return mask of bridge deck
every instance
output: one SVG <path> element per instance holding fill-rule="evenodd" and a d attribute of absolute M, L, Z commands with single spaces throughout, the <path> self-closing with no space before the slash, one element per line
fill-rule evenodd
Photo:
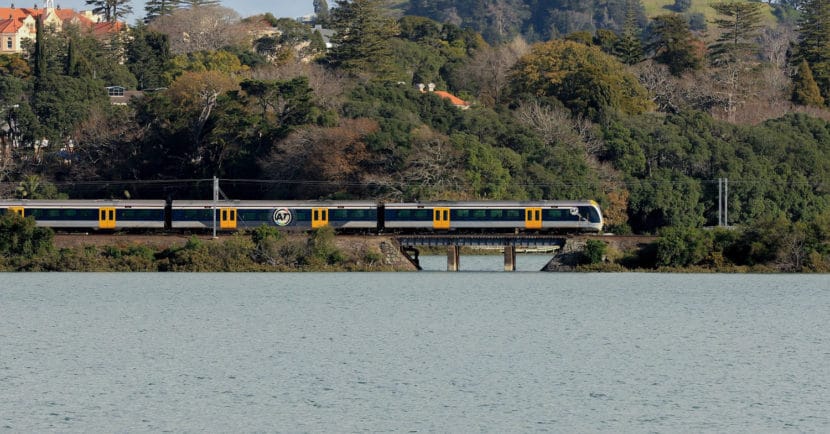
<path fill-rule="evenodd" d="M 501 246 L 524 247 L 540 247 L 563 246 L 568 237 L 564 236 L 517 234 L 475 235 L 447 234 L 441 235 L 404 235 L 396 236 L 395 238 L 401 246 L 411 247 L 420 246 L 457 246 L 480 247 L 496 247 Z"/>

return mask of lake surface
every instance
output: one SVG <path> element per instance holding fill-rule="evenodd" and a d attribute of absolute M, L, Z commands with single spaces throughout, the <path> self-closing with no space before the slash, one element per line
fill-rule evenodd
<path fill-rule="evenodd" d="M 830 431 L 830 275 L 703 275 L 464 272 L 422 272 L 418 273 L 173 274 L 0 274 L 0 432 L 186 432 L 350 432 L 354 431 L 437 432 L 826 432 Z"/>

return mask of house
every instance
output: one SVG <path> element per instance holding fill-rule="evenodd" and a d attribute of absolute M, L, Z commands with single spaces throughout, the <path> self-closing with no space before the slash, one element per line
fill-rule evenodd
<path fill-rule="evenodd" d="M 112 105 L 117 105 L 126 106 L 132 97 L 142 97 L 145 93 L 142 91 L 133 91 L 127 90 L 123 87 L 119 86 L 107 86 L 106 89 Z"/>
<path fill-rule="evenodd" d="M 449 100 L 454 106 L 460 109 L 465 110 L 470 108 L 471 104 L 446 91 L 435 90 L 435 83 L 430 83 L 426 86 L 422 83 L 418 83 L 418 89 L 423 93 L 430 92 L 443 99 Z"/>
<path fill-rule="evenodd" d="M 23 52 L 23 41 L 27 39 L 34 40 L 36 36 L 36 19 L 42 19 L 44 26 L 52 26 L 59 31 L 67 24 L 72 24 L 87 28 L 94 34 L 100 36 L 110 34 L 124 29 L 124 23 L 104 23 L 100 16 L 94 14 L 90 11 L 83 11 L 77 12 L 71 9 L 54 8 L 54 0 L 46 0 L 45 8 L 40 8 L 36 5 L 32 8 L 18 8 L 13 4 L 9 7 L 0 7 L 0 54 L 19 53 Z"/>

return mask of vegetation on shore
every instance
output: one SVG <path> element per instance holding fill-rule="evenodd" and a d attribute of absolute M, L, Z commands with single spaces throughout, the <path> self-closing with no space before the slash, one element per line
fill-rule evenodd
<path fill-rule="evenodd" d="M 200 181 L 214 176 L 228 180 L 222 191 L 237 199 L 523 200 L 592 198 L 601 203 L 609 233 L 660 235 L 662 253 L 618 263 L 626 267 L 762 267 L 791 271 L 823 270 L 830 256 L 827 237 L 830 208 L 830 24 L 830 4 L 815 0 L 767 2 L 638 1 L 425 0 L 396 2 L 396 15 L 380 0 L 341 0 L 330 10 L 318 1 L 318 23 L 332 32 L 328 49 L 318 28 L 268 14 L 243 19 L 216 5 L 148 10 L 147 21 L 104 42 L 78 28 L 43 29 L 22 55 L 0 55 L 0 195 L 22 198 L 206 198 L 210 194 Z M 703 229 L 721 222 L 718 179 L 728 179 L 728 224 L 738 227 L 733 238 Z M 126 105 L 113 105 L 105 90 L 108 85 L 144 91 Z M 463 108 L 416 85 L 431 83 L 471 103 Z M 156 270 L 188 263 L 176 255 L 154 256 Z M 241 235 L 242 253 L 275 241 Z M 276 267 L 264 253 L 250 259 L 252 266 Z M 37 242 L 13 255 L 43 255 Z M 295 267 L 322 267 L 320 260 L 296 259 Z M 223 22 L 220 29 L 200 29 L 202 22 Z M 193 255 L 211 247 L 192 246 L 181 255 Z M 185 32 L 206 38 L 181 38 Z"/>
<path fill-rule="evenodd" d="M 138 244 L 98 246 L 86 245 L 70 248 L 56 248 L 53 242 L 54 232 L 49 228 L 36 227 L 34 220 L 9 213 L 0 217 L 0 271 L 48 271 L 81 272 L 131 271 L 148 272 L 179 272 L 308 271 L 391 271 L 405 267 L 388 263 L 383 252 L 374 246 L 363 244 L 351 249 L 337 246 L 332 228 L 321 228 L 308 234 L 286 236 L 274 228 L 261 227 L 249 232 L 207 241 L 192 236 L 183 246 L 163 248 Z"/>
<path fill-rule="evenodd" d="M 401 264 L 392 264 L 381 250 L 365 243 L 348 248 L 338 247 L 333 229 L 326 227 L 310 232 L 307 236 L 294 234 L 288 236 L 274 228 L 265 226 L 218 240 L 205 241 L 192 236 L 183 246 L 160 248 L 138 244 L 100 246 L 88 245 L 72 248 L 55 248 L 53 241 L 54 234 L 52 229 L 37 227 L 33 219 L 10 213 L 0 216 L 0 271 L 161 271 L 184 272 L 293 271 L 387 271 L 409 269 Z M 830 272 L 826 249 L 830 242 L 829 224 L 792 224 L 783 219 L 775 219 L 750 229 L 666 229 L 654 243 L 625 250 L 619 250 L 600 239 L 589 239 L 582 250 L 572 255 L 569 266 L 578 271 L 763 272 Z"/>

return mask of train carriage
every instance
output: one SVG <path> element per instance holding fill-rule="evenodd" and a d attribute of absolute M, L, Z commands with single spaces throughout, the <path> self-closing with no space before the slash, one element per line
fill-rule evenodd
<path fill-rule="evenodd" d="M 520 230 L 529 231 L 565 231 L 598 232 L 602 229 L 602 215 L 595 201 L 477 201 L 470 202 L 388 203 L 384 205 L 384 228 L 391 230 L 431 230 L 435 231 L 464 230 L 483 230 L 506 231 Z"/>
<path fill-rule="evenodd" d="M 117 229 L 140 228 L 165 228 L 165 201 L 159 200 L 1 200 L 0 205 L 0 213 L 14 212 L 26 217 L 34 218 L 38 226 L 71 229 Z"/>
<path fill-rule="evenodd" d="M 216 222 L 218 228 L 224 230 L 247 229 L 264 225 L 290 229 L 305 230 L 328 226 L 338 229 L 352 229 L 373 230 L 377 228 L 378 204 L 370 201 L 221 201 L 216 204 L 217 215 Z M 213 228 L 214 220 L 213 213 L 214 201 L 174 201 L 171 210 L 171 228 Z"/>

